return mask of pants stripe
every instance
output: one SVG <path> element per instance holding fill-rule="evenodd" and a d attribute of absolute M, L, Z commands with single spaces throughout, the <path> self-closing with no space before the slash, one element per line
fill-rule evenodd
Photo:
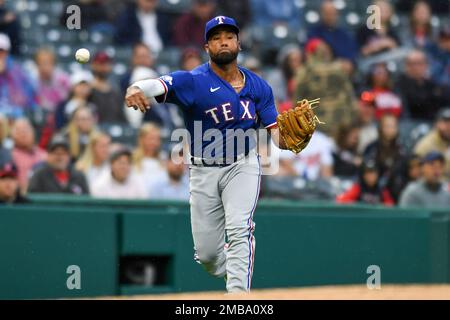
<path fill-rule="evenodd" d="M 249 256 L 247 282 L 247 290 L 249 290 L 251 286 L 251 282 L 253 271 L 254 253 L 255 249 L 253 235 L 253 215 L 256 208 L 257 203 L 259 196 L 260 191 L 261 175 L 261 168 L 259 159 L 259 155 L 257 155 L 259 171 L 257 191 L 254 204 L 250 214 L 250 216 L 247 222 L 247 224 L 249 227 L 249 235 L 248 239 L 249 243 Z"/>

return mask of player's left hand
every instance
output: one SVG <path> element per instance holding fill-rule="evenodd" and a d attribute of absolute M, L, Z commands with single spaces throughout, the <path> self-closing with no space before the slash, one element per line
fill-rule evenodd
<path fill-rule="evenodd" d="M 313 110 L 313 105 L 318 104 L 320 99 L 311 100 L 311 101 L 304 99 L 297 102 L 296 107 L 278 115 L 277 120 L 279 131 L 279 135 L 283 140 L 285 148 L 297 154 L 303 150 L 309 143 L 316 129 L 316 125 L 322 123 L 315 114 Z"/>
<path fill-rule="evenodd" d="M 145 113 L 150 107 L 150 103 L 148 99 L 146 97 L 144 93 L 139 87 L 134 86 L 127 88 L 127 91 L 125 99 L 127 107 L 136 109 L 137 111 L 138 109 L 143 113 Z"/>

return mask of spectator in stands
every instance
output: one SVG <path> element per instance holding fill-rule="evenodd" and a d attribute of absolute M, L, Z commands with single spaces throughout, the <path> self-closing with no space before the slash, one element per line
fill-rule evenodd
<path fill-rule="evenodd" d="M 336 201 L 339 203 L 354 203 L 356 202 L 374 205 L 394 206 L 394 201 L 388 190 L 381 185 L 378 170 L 375 162 L 369 160 L 362 164 L 358 181 L 345 192 L 337 196 Z"/>
<path fill-rule="evenodd" d="M 90 189 L 91 191 L 95 182 L 103 175 L 109 173 L 110 171 L 109 159 L 111 146 L 111 137 L 105 133 L 99 131 L 93 133 L 90 137 L 89 142 L 85 149 L 84 153 L 76 163 L 76 169 L 85 174 Z"/>
<path fill-rule="evenodd" d="M 112 24 L 112 13 L 110 9 L 110 1 L 102 0 L 79 0 L 75 1 L 71 1 L 71 3 L 65 6 L 61 17 L 61 23 L 64 28 L 70 15 L 67 12 L 67 7 L 71 5 L 76 5 L 80 8 L 81 16 L 81 28 L 84 30 L 89 30 L 89 32 L 98 32 L 110 34 L 114 33 L 114 28 Z"/>
<path fill-rule="evenodd" d="M 403 207 L 426 208 L 450 208 L 450 195 L 448 183 L 443 181 L 445 160 L 443 154 L 433 151 L 424 156 L 422 159 L 421 169 L 422 173 L 422 179 L 410 183 L 402 193 L 400 199 L 400 206 Z"/>
<path fill-rule="evenodd" d="M 321 19 L 320 22 L 309 30 L 308 37 L 309 39 L 318 38 L 322 40 L 328 44 L 332 50 L 335 58 L 341 60 L 344 65 L 347 72 L 351 73 L 358 53 L 358 49 L 356 41 L 348 31 L 338 26 L 339 18 L 339 13 L 332 0 L 326 0 L 321 3 L 320 14 Z"/>
<path fill-rule="evenodd" d="M 436 122 L 433 130 L 432 130 L 417 143 L 414 149 L 415 153 L 423 157 L 428 153 L 432 151 L 437 151 L 443 154 L 446 160 L 445 167 L 445 174 L 447 179 L 450 180 L 450 106 L 439 111 L 436 118 Z"/>
<path fill-rule="evenodd" d="M 28 193 L 65 193 L 77 195 L 89 194 L 89 188 L 84 174 L 72 168 L 70 164 L 70 151 L 68 143 L 64 137 L 56 135 L 48 145 L 48 155 L 47 162 L 34 172 L 29 182 Z"/>
<path fill-rule="evenodd" d="M 359 140 L 360 130 L 359 126 L 355 123 L 349 124 L 341 123 L 338 127 L 336 137 L 335 136 L 336 147 L 333 152 L 334 166 L 333 171 L 335 176 L 348 178 L 355 177 L 357 174 L 363 158 L 358 154 L 357 149 Z"/>
<path fill-rule="evenodd" d="M 157 56 L 162 51 L 163 47 L 171 42 L 170 35 L 172 23 L 169 15 L 158 10 L 158 0 L 135 0 L 135 2 L 130 4 L 126 10 L 119 16 L 115 25 L 117 29 L 115 36 L 116 43 L 120 45 L 133 45 L 140 42 L 145 43 L 151 50 L 153 54 Z"/>
<path fill-rule="evenodd" d="M 405 62 L 405 73 L 400 76 L 397 83 L 397 87 L 402 97 L 405 111 L 407 115 L 413 119 L 422 120 L 427 120 L 432 121 L 440 106 L 450 103 L 449 89 L 439 86 L 427 77 L 428 64 L 426 56 L 423 51 L 413 50 L 407 55 Z"/>
<path fill-rule="evenodd" d="M 133 46 L 132 56 L 130 69 L 121 77 L 120 82 L 121 91 L 123 96 L 125 96 L 126 91 L 130 84 L 132 83 L 131 80 L 132 77 L 137 68 L 142 67 L 152 70 L 156 76 L 156 71 L 153 70 L 154 64 L 154 59 L 153 55 L 151 51 L 147 45 L 141 42 L 139 42 Z"/>
<path fill-rule="evenodd" d="M 7 35 L 11 41 L 11 48 L 10 50 L 11 54 L 16 56 L 20 55 L 20 47 L 22 42 L 21 39 L 21 27 L 20 22 L 16 14 L 12 11 L 8 9 L 5 3 L 5 0 L 0 0 L 0 32 Z"/>
<path fill-rule="evenodd" d="M 364 56 L 369 56 L 394 49 L 401 45 L 399 38 L 391 25 L 391 20 L 393 13 L 393 9 L 389 1 L 385 0 L 374 1 L 374 5 L 378 6 L 380 10 L 380 28 L 368 28 L 365 19 L 364 23 L 357 32 L 357 39 L 360 49 L 360 53 Z"/>
<path fill-rule="evenodd" d="M 252 16 L 254 23 L 258 26 L 263 27 L 267 27 L 271 29 L 278 26 L 285 26 L 294 31 L 298 31 L 300 29 L 302 20 L 301 9 L 296 5 L 295 1 L 289 0 L 251 0 Z"/>
<path fill-rule="evenodd" d="M 250 4 L 250 0 L 231 1 L 227 0 L 218 0 L 217 3 L 218 9 L 217 11 L 222 15 L 234 18 L 240 28 L 243 29 L 251 22 L 253 13 Z"/>
<path fill-rule="evenodd" d="M 94 183 L 92 190 L 92 196 L 98 198 L 121 199 L 146 199 L 148 196 L 143 180 L 139 176 L 132 172 L 132 155 L 130 151 L 126 149 L 120 149 L 111 155 L 110 164 L 111 170 L 106 174 L 100 177 L 96 183 Z"/>
<path fill-rule="evenodd" d="M 8 120 L 4 115 L 0 114 L 0 165 L 5 164 L 3 163 L 11 162 L 12 158 L 11 157 L 11 152 L 9 148 L 7 146 L 9 142 L 10 142 L 8 138 L 9 134 L 9 125 Z"/>
<path fill-rule="evenodd" d="M 35 55 L 35 61 L 37 68 L 36 80 L 37 101 L 38 105 L 46 111 L 52 113 L 56 111 L 57 106 L 67 98 L 70 90 L 70 79 L 67 73 L 56 67 L 56 58 L 54 52 L 49 49 L 39 49 Z"/>
<path fill-rule="evenodd" d="M 96 131 L 96 122 L 94 116 L 89 108 L 85 107 L 79 107 L 73 112 L 72 117 L 67 126 L 62 132 L 64 136 L 67 140 L 69 144 L 70 154 L 73 161 L 76 161 L 81 155 L 84 151 L 88 143 L 90 138 Z"/>
<path fill-rule="evenodd" d="M 154 180 L 164 174 L 166 169 L 162 162 L 160 155 L 161 143 L 161 131 L 159 127 L 152 123 L 146 123 L 140 128 L 138 137 L 137 146 L 133 153 L 133 163 L 136 169 L 142 177 L 144 177 L 147 181 Z"/>
<path fill-rule="evenodd" d="M 395 116 L 400 117 L 402 110 L 402 104 L 401 99 L 393 90 L 392 76 L 387 67 L 385 63 L 379 63 L 372 66 L 368 76 L 368 91 L 373 94 L 375 100 L 374 102 L 376 107 L 375 111 L 376 111 L 375 115 L 377 119 L 380 119 L 383 114 L 388 113 L 394 114 Z"/>
<path fill-rule="evenodd" d="M 328 45 L 319 39 L 310 39 L 305 47 L 306 61 L 305 67 L 299 69 L 296 79 L 296 87 L 293 98 L 293 104 L 295 105 L 297 100 L 306 99 L 311 100 L 320 97 L 321 103 L 320 107 L 315 110 L 320 119 L 325 123 L 352 122 L 356 113 L 356 106 L 353 87 L 350 78 L 344 71 L 342 64 L 338 61 L 332 61 L 332 55 L 331 50 Z M 335 126 L 325 125 L 320 127 L 320 130 L 329 135 L 334 135 Z"/>
<path fill-rule="evenodd" d="M 296 87 L 296 76 L 298 72 L 303 65 L 303 54 L 300 47 L 295 44 L 288 44 L 281 48 L 278 54 L 277 59 L 278 68 L 268 73 L 267 80 L 272 88 L 275 100 L 277 102 L 279 111 L 281 112 L 292 107 L 292 101 Z"/>
<path fill-rule="evenodd" d="M 195 47 L 188 47 L 183 50 L 182 55 L 181 53 L 180 66 L 181 70 L 190 71 L 191 71 L 203 63 L 202 58 L 200 51 Z"/>
<path fill-rule="evenodd" d="M 367 91 L 362 92 L 359 102 L 358 115 L 357 122 L 360 128 L 359 140 L 358 147 L 358 153 L 362 154 L 369 144 L 373 142 L 378 139 L 378 125 L 377 120 L 375 117 L 375 112 L 376 108 L 375 103 L 375 96 L 371 93 Z"/>
<path fill-rule="evenodd" d="M 39 148 L 35 143 L 35 132 L 29 120 L 25 118 L 22 118 L 15 121 L 11 131 L 11 135 L 14 142 L 14 147 L 11 152 L 13 161 L 16 165 L 18 170 L 18 180 L 21 191 L 26 193 L 29 178 L 34 168 L 38 165 L 46 161 L 47 157 L 47 152 Z"/>
<path fill-rule="evenodd" d="M 431 79 L 439 85 L 443 87 L 450 88 L 450 26 L 444 26 L 439 32 L 437 43 L 431 46 L 429 50 L 430 68 Z"/>
<path fill-rule="evenodd" d="M 393 174 L 393 170 L 397 164 L 406 162 L 407 152 L 401 144 L 399 140 L 398 119 L 393 115 L 387 113 L 380 118 L 379 125 L 379 138 L 368 146 L 364 152 L 363 157 L 366 159 L 374 160 L 379 170 L 380 177 L 384 183 Z"/>
<path fill-rule="evenodd" d="M 36 93 L 31 81 L 26 73 L 21 66 L 13 61 L 9 54 L 11 49 L 11 43 L 9 37 L 0 33 L 0 111 L 9 118 L 17 118 L 26 114 L 30 115 L 36 106 Z"/>
<path fill-rule="evenodd" d="M 425 0 L 425 1 L 431 8 L 433 12 L 438 13 L 442 13 L 449 12 L 450 8 L 450 4 L 449 1 L 445 0 Z M 396 8 L 402 13 L 408 14 L 413 9 L 414 5 L 417 0 L 399 0 L 395 1 Z"/>
<path fill-rule="evenodd" d="M 378 126 L 375 115 L 376 112 L 375 97 L 373 93 L 366 91 L 362 92 L 360 97 L 358 111 L 357 113 L 358 117 L 357 122 L 360 128 L 358 151 L 359 154 L 362 154 L 369 144 L 373 142 L 378 139 Z"/>
<path fill-rule="evenodd" d="M 66 126 L 74 111 L 80 107 L 85 107 L 89 108 L 92 112 L 96 113 L 97 108 L 91 101 L 92 85 L 93 77 L 91 73 L 86 71 L 75 72 L 70 78 L 71 88 L 68 99 L 61 103 L 59 105 L 56 110 L 55 117 L 55 125 L 56 129 L 60 129 Z"/>
<path fill-rule="evenodd" d="M 18 174 L 16 166 L 12 162 L 8 162 L 0 165 L 0 204 L 12 204 L 29 203 L 29 200 L 22 195 L 20 191 L 18 179 L 17 180 Z"/>
<path fill-rule="evenodd" d="M 189 192 L 189 180 L 186 174 L 186 166 L 183 162 L 183 157 L 182 152 L 178 153 L 174 152 L 171 157 L 167 160 L 166 165 L 167 170 L 166 173 L 167 177 L 162 177 L 150 184 L 149 193 L 151 199 L 180 200 L 189 200 L 190 193 Z"/>
<path fill-rule="evenodd" d="M 328 179 L 333 176 L 333 158 L 332 153 L 334 145 L 332 139 L 331 139 L 320 131 L 316 131 L 311 140 L 309 145 L 300 153 L 296 155 L 290 151 L 280 150 L 280 171 L 286 175 L 302 177 L 307 180 Z M 276 151 L 276 147 L 271 149 Z"/>
<path fill-rule="evenodd" d="M 204 33 L 205 24 L 214 16 L 216 9 L 216 0 L 193 0 L 191 11 L 180 16 L 176 21 L 173 30 L 173 38 L 174 44 L 181 47 L 192 46 L 196 46 L 199 48 L 203 48 L 205 42 Z"/>
<path fill-rule="evenodd" d="M 68 125 L 63 131 L 65 137 L 69 143 L 70 151 L 70 155 L 75 162 L 81 156 L 85 149 L 88 143 L 91 136 L 97 131 L 96 126 L 96 121 L 94 116 L 89 108 L 84 107 L 80 107 L 74 111 Z"/>
<path fill-rule="evenodd" d="M 393 174 L 389 178 L 386 184 L 386 186 L 393 198 L 396 204 L 398 203 L 401 193 L 410 182 L 415 181 L 420 178 L 420 157 L 413 154 L 407 158 L 406 163 L 397 163 L 393 170 Z"/>
<path fill-rule="evenodd" d="M 94 77 L 92 84 L 92 91 L 90 100 L 96 107 L 96 115 L 97 113 L 99 123 L 119 123 L 123 124 L 127 122 L 124 114 L 123 101 L 123 97 L 119 89 L 113 86 L 109 80 L 112 70 L 112 59 L 104 52 L 98 52 L 95 56 L 92 63 L 92 70 Z"/>
<path fill-rule="evenodd" d="M 420 0 L 415 2 L 409 16 L 409 27 L 402 29 L 402 35 L 401 33 L 402 43 L 404 46 L 413 47 L 421 49 L 425 49 L 430 46 L 433 42 L 433 28 L 431 22 L 432 13 L 429 4 L 425 1 Z"/>
<path fill-rule="evenodd" d="M 134 0 L 125 0 L 127 1 L 119 0 L 99 0 L 107 2 L 107 7 L 108 17 L 111 17 L 113 22 L 115 22 L 116 18 L 122 13 L 126 10 L 127 6 Z M 96 0 L 87 0 L 90 1 L 98 1 Z M 84 0 L 79 0 L 82 1 Z"/>
<path fill-rule="evenodd" d="M 39 144 L 41 147 L 45 149 L 48 142 L 55 130 L 55 114 L 59 105 L 65 101 L 69 95 L 71 86 L 69 77 L 67 73 L 61 69 L 55 67 L 56 59 L 54 52 L 50 49 L 39 49 L 35 55 L 35 59 L 36 68 L 33 72 L 37 95 L 37 103 L 42 111 L 42 122 L 39 123 L 41 132 Z"/>

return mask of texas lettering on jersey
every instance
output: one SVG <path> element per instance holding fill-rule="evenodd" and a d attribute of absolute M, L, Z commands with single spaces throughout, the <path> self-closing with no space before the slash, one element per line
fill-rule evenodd
<path fill-rule="evenodd" d="M 217 129 L 223 134 L 223 141 L 227 140 L 226 134 L 231 130 L 240 130 L 245 132 L 251 129 L 258 129 L 261 125 L 268 128 L 276 124 L 277 113 L 271 88 L 264 80 L 247 69 L 239 67 L 245 78 L 245 86 L 238 94 L 231 85 L 220 77 L 211 69 L 207 62 L 190 72 L 184 71 L 178 71 L 159 78 L 165 89 L 165 95 L 156 98 L 158 102 L 167 102 L 177 104 L 184 113 L 186 127 L 191 137 L 198 138 L 194 129 L 197 123 L 201 123 L 202 138 L 204 133 L 210 129 Z M 203 139 L 200 148 L 194 146 L 194 141 L 191 141 L 191 154 L 198 157 L 204 157 L 203 150 L 215 141 Z M 257 145 L 251 141 L 246 143 L 245 150 L 234 150 L 236 155 L 247 152 Z M 214 155 L 218 158 L 225 157 L 226 145 L 221 149 L 223 154 Z"/>

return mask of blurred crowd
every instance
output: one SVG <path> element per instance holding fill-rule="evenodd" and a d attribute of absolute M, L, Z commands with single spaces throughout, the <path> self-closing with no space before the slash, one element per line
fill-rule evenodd
<path fill-rule="evenodd" d="M 115 59 L 105 50 L 94 51 L 91 63 L 73 72 L 62 67 L 50 43 L 44 44 L 34 52 L 33 61 L 24 60 L 21 50 L 23 46 L 20 17 L 6 1 L 0 0 L 0 199 L 4 202 L 27 202 L 26 194 L 35 193 L 63 193 L 115 199 L 189 199 L 188 169 L 169 155 L 173 146 L 168 139 L 173 129 L 184 127 L 183 116 L 175 105 L 153 103 L 151 110 L 144 115 L 124 107 L 123 99 L 127 86 L 136 81 L 160 76 L 159 62 L 171 47 L 180 51 L 179 64 L 172 69 L 191 70 L 208 60 L 202 48 L 205 22 L 219 14 L 234 17 L 242 29 L 241 38 L 243 50 L 238 62 L 261 76 L 271 84 L 279 113 L 293 107 L 297 100 L 322 98 L 317 113 L 323 123 L 305 150 L 298 155 L 280 150 L 280 169 L 277 175 L 264 177 L 262 195 L 299 199 L 322 199 L 346 203 L 357 202 L 390 206 L 450 207 L 450 26 L 445 21 L 437 25 L 433 19 L 436 15 L 449 17 L 449 1 L 373 1 L 380 10 L 380 25 L 369 29 L 364 16 L 355 28 L 348 27 L 340 14 L 343 1 L 322 1 L 318 7 L 317 22 L 307 25 L 304 20 L 304 13 L 295 0 L 191 0 L 188 9 L 179 14 L 162 9 L 158 0 L 109 1 L 105 0 L 71 0 L 81 7 L 82 29 L 111 36 L 115 46 L 133 48 L 126 71 L 119 76 L 113 73 Z M 278 47 L 264 31 L 280 35 L 296 30 L 299 36 Z M 137 132 L 134 141 L 115 139 L 128 128 Z M 61 13 L 61 28 L 65 28 L 67 4 Z M 399 26 L 392 22 L 399 16 L 405 18 Z M 176 154 L 183 157 L 181 149 Z"/>

